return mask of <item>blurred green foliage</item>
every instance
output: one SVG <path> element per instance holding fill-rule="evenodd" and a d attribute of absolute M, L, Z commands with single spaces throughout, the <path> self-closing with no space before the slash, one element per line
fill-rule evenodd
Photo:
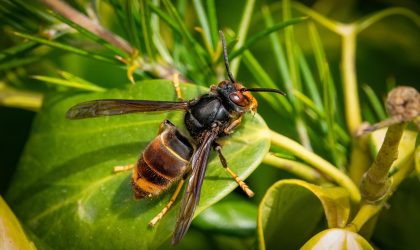
<path fill-rule="evenodd" d="M 18 162 L 30 134 L 35 111 L 39 111 L 44 97 L 65 99 L 76 93 L 101 92 L 116 88 L 130 88 L 131 76 L 136 81 L 154 79 L 172 79 L 174 73 L 180 74 L 181 80 L 207 87 L 227 77 L 222 62 L 218 30 L 223 30 L 227 38 L 229 54 L 237 57 L 230 62 L 236 79 L 248 86 L 272 87 L 285 90 L 288 94 L 287 98 L 263 94 L 255 96 L 259 102 L 258 112 L 272 130 L 301 143 L 304 149 L 321 157 L 344 172 L 352 172 L 354 147 L 357 143 L 351 122 L 359 126 L 358 119 L 372 123 L 383 120 L 386 116 L 383 104 L 386 95 L 394 86 L 406 85 L 418 88 L 418 73 L 420 69 L 420 17 L 420 4 L 415 0 L 395 1 L 341 1 L 327 0 L 290 2 L 286 1 L 253 0 L 241 1 L 201 0 L 79 1 L 66 1 L 74 8 L 127 41 L 130 46 L 106 40 L 115 36 L 99 35 L 62 13 L 52 13 L 42 4 L 49 1 L 30 2 L 19 0 L 0 0 L 0 113 L 0 193 L 13 209 L 19 207 L 11 197 L 25 179 L 16 178 L 11 190 L 10 184 L 17 172 Z M 251 200 L 235 195 L 226 197 L 214 210 L 228 218 L 243 206 L 247 212 L 238 215 L 237 231 L 246 233 L 232 234 L 232 228 L 209 224 L 205 210 L 178 248 L 244 249 L 257 245 L 257 233 L 251 234 L 248 227 L 241 228 L 240 220 L 246 221 L 257 214 L 255 210 L 270 186 L 279 180 L 289 178 L 304 178 L 291 167 L 274 166 L 265 161 L 247 180 L 257 197 Z M 379 216 L 373 216 L 360 233 L 373 245 L 385 249 L 413 249 L 420 246 L 416 238 L 419 228 L 416 212 L 420 208 L 418 196 L 413 190 L 418 190 L 418 179 L 409 178 L 390 200 L 390 209 L 385 208 Z M 356 45 L 349 58 L 354 57 L 354 72 L 347 70 L 343 44 L 346 28 L 364 26 L 349 45 Z M 313 168 L 313 162 L 303 160 L 284 148 L 272 145 L 271 151 L 277 158 L 285 158 Z M 326 228 L 326 219 L 317 217 L 307 235 L 312 236 Z M 375 155 L 365 151 L 364 165 L 352 180 L 358 180 Z M 348 91 L 348 77 L 355 76 L 356 91 Z M 321 209 L 312 195 L 306 194 L 308 202 Z M 309 239 L 305 237 L 289 247 L 300 247 Z M 24 222 L 30 220 L 21 209 L 17 214 Z M 288 231 L 280 222 L 269 227 L 280 227 L 279 232 Z M 21 169 L 37 171 L 23 161 Z M 348 112 L 348 108 L 360 106 L 360 112 Z M 332 184 L 330 175 L 323 173 L 327 184 Z M 359 96 L 358 102 L 349 102 L 349 97 Z M 48 126 L 54 126 L 55 120 L 49 120 Z M 234 203 L 239 199 L 238 206 L 224 205 Z M 155 131 L 144 137 L 153 138 Z M 296 210 L 296 217 L 305 212 Z M 25 224 L 32 230 L 37 226 Z M 63 232 L 55 232 L 65 239 Z M 399 234 L 394 233 L 397 226 Z M 298 189 L 290 192 L 302 192 Z"/>

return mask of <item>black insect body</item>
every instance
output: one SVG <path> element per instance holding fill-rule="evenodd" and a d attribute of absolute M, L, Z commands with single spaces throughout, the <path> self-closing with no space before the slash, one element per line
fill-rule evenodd
<path fill-rule="evenodd" d="M 66 116 L 70 119 L 77 119 L 142 112 L 177 110 L 185 110 L 184 122 L 191 137 L 190 140 L 183 136 L 171 122 L 166 120 L 162 123 L 157 137 L 149 143 L 136 164 L 116 168 L 119 171 L 133 168 L 132 182 L 133 190 L 136 198 L 156 196 L 178 181 L 177 187 L 170 201 L 160 213 L 151 220 L 150 225 L 155 225 L 166 213 L 172 205 L 181 189 L 185 179 L 189 176 L 172 240 L 173 245 L 178 243 L 185 235 L 190 225 L 200 197 L 200 193 L 206 170 L 211 147 L 216 150 L 223 166 L 239 185 L 250 197 L 254 194 L 245 183 L 228 167 L 217 140 L 221 137 L 231 134 L 235 128 L 239 125 L 244 114 L 249 111 L 256 112 L 257 102 L 250 92 L 273 92 L 285 95 L 280 90 L 261 88 L 246 88 L 241 84 L 235 81 L 230 71 L 227 56 L 226 46 L 223 34 L 220 32 L 222 39 L 225 63 L 229 78 L 210 88 L 209 93 L 203 95 L 194 100 L 174 102 L 137 100 L 121 100 L 115 99 L 90 101 L 78 104 L 69 109 Z"/>
<path fill-rule="evenodd" d="M 248 94 L 249 100 L 252 104 L 244 108 L 239 107 L 229 99 L 227 101 L 225 96 L 221 95 L 221 92 L 227 91 L 223 88 L 235 84 L 222 81 L 217 87 L 212 89 L 210 93 L 202 96 L 195 102 L 190 103 L 189 108 L 186 113 L 184 120 L 187 128 L 194 140 L 198 142 L 202 141 L 203 133 L 207 132 L 210 128 L 217 129 L 213 126 L 217 126 L 219 132 L 218 136 L 222 136 L 229 133 L 233 128 L 230 124 L 239 124 L 239 121 L 235 122 L 246 112 L 250 109 L 255 110 L 256 104 L 255 100 Z M 232 95 L 236 95 L 237 90 L 232 90 Z M 242 86 L 236 83 L 238 89 L 242 89 Z"/>

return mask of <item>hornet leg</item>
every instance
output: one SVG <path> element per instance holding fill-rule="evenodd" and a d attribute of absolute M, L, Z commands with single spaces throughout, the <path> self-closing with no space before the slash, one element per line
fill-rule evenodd
<path fill-rule="evenodd" d="M 231 176 L 238 184 L 241 189 L 250 197 L 254 196 L 254 193 L 243 180 L 240 179 L 237 174 L 230 169 L 227 165 L 227 162 L 221 151 L 221 149 L 220 145 L 216 145 L 215 149 L 217 152 L 219 156 L 219 158 L 223 166 L 226 170 Z"/>
<path fill-rule="evenodd" d="M 224 133 L 227 135 L 228 135 L 233 133 L 233 129 L 237 127 L 241 122 L 242 118 L 237 118 L 239 119 L 234 120 L 228 127 L 224 129 Z"/>
<path fill-rule="evenodd" d="M 130 170 L 134 168 L 136 164 L 128 164 L 130 165 L 116 166 L 114 167 L 113 170 L 114 173 L 122 172 Z"/>
<path fill-rule="evenodd" d="M 160 213 L 155 216 L 149 223 L 150 228 L 151 227 L 154 227 L 163 217 L 173 205 L 176 199 L 179 194 L 184 182 L 184 179 L 181 179 L 177 186 L 175 191 L 169 201 L 167 205 L 162 209 Z"/>
<path fill-rule="evenodd" d="M 177 98 L 180 102 L 181 101 L 183 100 L 180 86 L 179 79 L 179 75 L 180 74 L 176 73 L 174 74 L 173 75 L 173 82 L 172 80 L 176 93 Z"/>

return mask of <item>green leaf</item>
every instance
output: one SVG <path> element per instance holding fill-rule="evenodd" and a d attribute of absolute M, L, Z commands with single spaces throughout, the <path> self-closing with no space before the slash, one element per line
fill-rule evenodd
<path fill-rule="evenodd" d="M 340 187 L 322 187 L 299 180 L 281 180 L 274 184 L 267 192 L 260 204 L 258 218 L 258 229 L 260 249 L 297 249 L 307 240 L 315 230 L 316 226 L 321 221 L 323 209 L 329 228 L 344 226 L 347 222 L 350 210 L 349 196 L 346 190 Z"/>
<path fill-rule="evenodd" d="M 290 25 L 293 25 L 301 22 L 308 18 L 305 17 L 298 17 L 300 18 L 296 18 L 285 21 L 286 22 L 277 23 L 254 35 L 248 39 L 247 40 L 243 45 L 232 52 L 229 56 L 230 60 L 232 60 L 241 54 L 246 50 L 247 50 L 258 41 L 274 32 L 281 30 Z"/>
<path fill-rule="evenodd" d="M 247 34 L 249 30 L 251 19 L 253 16 L 253 12 L 255 8 L 255 0 L 246 0 L 239 25 L 238 32 L 237 31 L 238 36 L 238 40 L 235 46 L 235 50 L 236 49 L 240 47 L 244 44 L 247 38 Z M 239 68 L 241 57 L 241 56 L 231 61 L 231 71 L 233 75 L 237 75 Z"/>
<path fill-rule="evenodd" d="M 130 185 L 130 172 L 113 174 L 112 170 L 114 166 L 134 163 L 142 150 L 155 135 L 163 119 L 169 119 L 182 129 L 182 112 L 168 112 L 144 113 L 73 121 L 65 119 L 65 113 L 74 104 L 88 100 L 110 98 L 164 100 L 174 100 L 176 96 L 173 86 L 169 81 L 157 80 L 140 82 L 125 89 L 117 89 L 104 92 L 69 96 L 55 95 L 46 99 L 43 108 L 36 118 L 31 135 L 8 193 L 8 200 L 21 219 L 32 229 L 35 234 L 53 248 L 93 249 L 155 249 L 169 238 L 173 231 L 179 207 L 180 199 L 164 218 L 153 228 L 149 228 L 147 224 L 168 202 L 173 192 L 167 192 L 159 198 L 152 199 L 134 200 Z M 247 115 L 241 125 L 232 136 L 222 139 L 223 151 L 231 168 L 244 180 L 258 166 L 269 147 L 268 129 L 260 116 Z M 221 165 L 216 155 L 212 154 L 202 190 L 200 202 L 196 214 L 223 198 L 237 186 Z M 184 98 L 189 99 L 196 97 L 207 90 L 194 85 L 182 84 L 182 91 Z"/>
<path fill-rule="evenodd" d="M 62 79 L 54 77 L 42 76 L 38 76 L 34 75 L 36 76 L 32 76 L 32 78 L 52 84 L 64 86 L 74 88 L 91 91 L 96 92 L 106 91 L 105 90 L 105 89 L 101 87 L 91 84 L 87 84 L 87 82 L 83 81 L 79 81 L 79 79 L 74 79 L 70 80 Z"/>
<path fill-rule="evenodd" d="M 322 100 L 318 90 L 317 84 L 314 78 L 314 76 L 306 59 L 299 46 L 296 46 L 297 50 L 297 56 L 299 60 L 299 66 L 301 70 L 302 74 L 303 82 L 308 90 L 307 92 L 308 94 L 316 105 L 316 107 L 320 109 L 323 113 L 323 109 Z M 294 93 L 298 91 L 294 90 Z"/>
<path fill-rule="evenodd" d="M 213 48 L 215 48 L 216 47 L 219 40 L 218 27 L 218 22 L 216 10 L 215 0 L 207 0 L 206 3 L 206 7 L 208 19 L 209 26 L 212 43 Z"/>
<path fill-rule="evenodd" d="M 212 43 L 210 29 L 208 20 L 202 1 L 198 0 L 193 0 L 192 3 L 193 1 L 194 8 L 197 14 L 197 17 L 203 31 L 204 39 L 205 39 L 204 43 L 213 50 L 214 46 Z"/>
<path fill-rule="evenodd" d="M 140 11 L 139 15 L 140 21 L 142 28 L 142 37 L 146 51 L 150 58 L 153 59 L 156 57 L 154 53 L 153 42 L 152 35 L 154 31 L 151 26 L 151 15 L 150 10 L 147 6 L 147 1 L 140 1 Z"/>
<path fill-rule="evenodd" d="M 125 1 L 125 3 L 120 5 L 124 6 L 124 13 L 126 17 L 126 22 L 128 27 L 127 32 L 130 39 L 135 46 L 135 47 L 139 49 L 141 44 L 140 39 L 139 30 L 140 28 L 138 24 L 140 19 L 139 11 L 140 5 L 139 7 L 140 3 L 139 1 Z"/>
<path fill-rule="evenodd" d="M 1 196 L 0 197 L 0 245 L 1 249 L 36 249 L 35 244 L 26 237 L 25 233 L 16 217 L 15 216 Z"/>
<path fill-rule="evenodd" d="M 74 53 L 79 55 L 84 56 L 106 62 L 114 64 L 118 61 L 111 58 L 107 57 L 94 53 L 75 47 L 61 43 L 49 40 L 35 36 L 18 32 L 14 32 L 14 35 L 37 42 L 41 44 L 49 46 L 55 48 L 64 50 L 68 52 Z"/>
<path fill-rule="evenodd" d="M 206 250 L 213 250 L 215 249 L 214 244 L 214 238 L 212 237 L 208 237 L 208 234 L 200 230 L 196 229 L 192 226 L 185 237 L 178 245 L 174 246 L 172 245 L 170 240 L 165 241 L 162 245 L 157 248 L 159 250 L 191 250 L 195 249 Z"/>
<path fill-rule="evenodd" d="M 152 30 L 154 31 L 152 35 L 153 44 L 156 49 L 157 50 L 159 55 L 163 60 L 165 62 L 170 65 L 174 65 L 172 55 L 169 51 L 167 45 L 167 40 L 164 40 L 161 35 L 161 22 L 159 17 L 158 14 L 154 13 L 152 6 L 149 2 L 147 8 L 148 6 L 150 13 L 151 17 L 149 18 L 151 19 L 150 24 Z M 150 2 L 156 2 L 157 4 L 158 0 L 155 0 Z M 159 7 L 158 10 L 160 11 Z"/>
<path fill-rule="evenodd" d="M 0 52 L 0 61 L 7 60 L 7 61 L 17 57 L 21 57 L 22 55 L 23 54 L 28 53 L 38 47 L 38 43 L 31 41 L 27 42 L 23 42 L 16 45 L 8 48 L 6 49 L 2 49 Z"/>
<path fill-rule="evenodd" d="M 211 69 L 211 65 L 209 64 L 210 60 L 209 61 L 208 55 L 202 46 L 196 41 L 191 33 L 188 29 L 180 14 L 172 3 L 168 0 L 163 0 L 162 3 L 168 11 L 170 15 L 175 21 L 178 27 L 180 28 L 181 34 L 187 40 L 190 45 L 189 50 L 187 50 L 191 53 L 194 53 L 196 57 L 195 59 L 202 65 L 206 65 L 210 67 Z"/>
<path fill-rule="evenodd" d="M 85 28 L 74 22 L 72 20 L 60 15 L 57 13 L 51 11 L 52 12 L 48 12 L 54 17 L 78 31 L 79 33 L 97 43 L 100 44 L 111 51 L 112 51 L 118 55 L 125 57 L 127 55 L 119 48 L 109 42 L 105 40 L 101 37 Z"/>
<path fill-rule="evenodd" d="M 292 85 L 288 69 L 289 68 L 286 59 L 282 45 L 282 43 L 280 39 L 279 34 L 275 33 L 269 34 L 270 42 L 273 51 L 272 55 L 276 63 L 276 68 L 280 75 L 283 83 L 288 93 L 292 93 Z M 269 6 L 262 6 L 262 15 L 263 15 L 266 27 L 270 27 L 274 25 L 273 18 L 271 14 Z"/>
<path fill-rule="evenodd" d="M 206 209 L 195 219 L 194 226 L 195 226 L 206 231 L 218 232 L 216 233 L 238 236 L 249 236 L 254 234 L 256 229 L 257 207 L 248 200 L 235 196 L 230 195 L 213 206 Z"/>
<path fill-rule="evenodd" d="M 161 10 L 161 6 L 158 6 L 154 5 L 151 1 L 150 3 L 149 1 L 148 6 L 151 10 L 153 12 L 160 17 L 160 19 L 166 23 L 171 29 L 172 30 L 180 34 L 182 34 L 181 28 L 180 28 L 175 20 L 167 14 Z"/>
<path fill-rule="evenodd" d="M 385 120 L 387 117 L 386 112 L 380 99 L 377 95 L 369 85 L 364 84 L 363 86 L 362 84 L 362 89 L 363 89 L 372 108 L 378 120 Z"/>
<path fill-rule="evenodd" d="M 28 56 L 29 57 L 19 58 L 14 58 L 10 60 L 0 63 L 0 71 L 5 71 L 20 67 L 24 67 L 30 65 L 28 64 L 33 64 L 38 61 L 40 61 L 40 58 L 36 56 L 32 57 Z"/>
<path fill-rule="evenodd" d="M 245 51 L 243 54 L 244 63 L 250 71 L 254 78 L 258 80 L 260 86 L 264 86 L 277 89 L 276 85 L 269 75 L 259 63 L 250 51 Z M 279 109 L 284 108 L 285 111 L 290 115 L 292 111 L 292 107 L 289 102 L 286 101 L 286 99 L 280 96 L 275 96 L 265 93 L 261 93 L 261 96 L 267 100 L 272 106 Z"/>
<path fill-rule="evenodd" d="M 334 249 L 351 249 L 370 250 L 374 249 L 363 237 L 356 233 L 347 230 L 341 229 L 329 229 L 319 233 L 310 239 L 300 250 L 311 250 Z"/>
<path fill-rule="evenodd" d="M 319 79 L 320 79 L 325 81 L 327 77 L 331 82 L 333 82 L 331 74 L 328 67 L 328 61 L 321 38 L 317 29 L 313 22 L 308 22 L 309 38 L 312 48 L 313 53 L 315 57 L 316 67 L 317 65 Z M 322 107 L 321 94 L 320 96 L 318 85 L 313 81 L 306 81 L 306 85 L 308 88 L 310 96 L 319 107 Z M 301 57 L 301 63 L 307 64 L 303 55 Z"/>

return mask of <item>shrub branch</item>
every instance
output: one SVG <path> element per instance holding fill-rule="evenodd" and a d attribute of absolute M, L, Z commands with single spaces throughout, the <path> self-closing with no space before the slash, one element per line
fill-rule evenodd
<path fill-rule="evenodd" d="M 105 28 L 85 15 L 81 13 L 64 2 L 60 0 L 41 0 L 41 2 L 56 12 L 65 17 L 71 20 L 75 23 L 113 45 L 120 49 L 126 53 L 131 57 L 137 55 L 137 50 L 131 46 L 129 42 Z M 168 79 L 172 79 L 174 74 L 178 74 L 181 81 L 187 81 L 187 78 L 174 68 L 159 64 L 151 62 L 149 58 L 142 56 L 140 63 L 132 64 L 134 65 L 142 70 L 147 71 L 155 75 L 159 78 Z M 130 67 L 132 65 L 128 65 L 129 71 L 134 72 Z M 134 58 L 126 62 L 139 59 L 141 58 Z"/>

